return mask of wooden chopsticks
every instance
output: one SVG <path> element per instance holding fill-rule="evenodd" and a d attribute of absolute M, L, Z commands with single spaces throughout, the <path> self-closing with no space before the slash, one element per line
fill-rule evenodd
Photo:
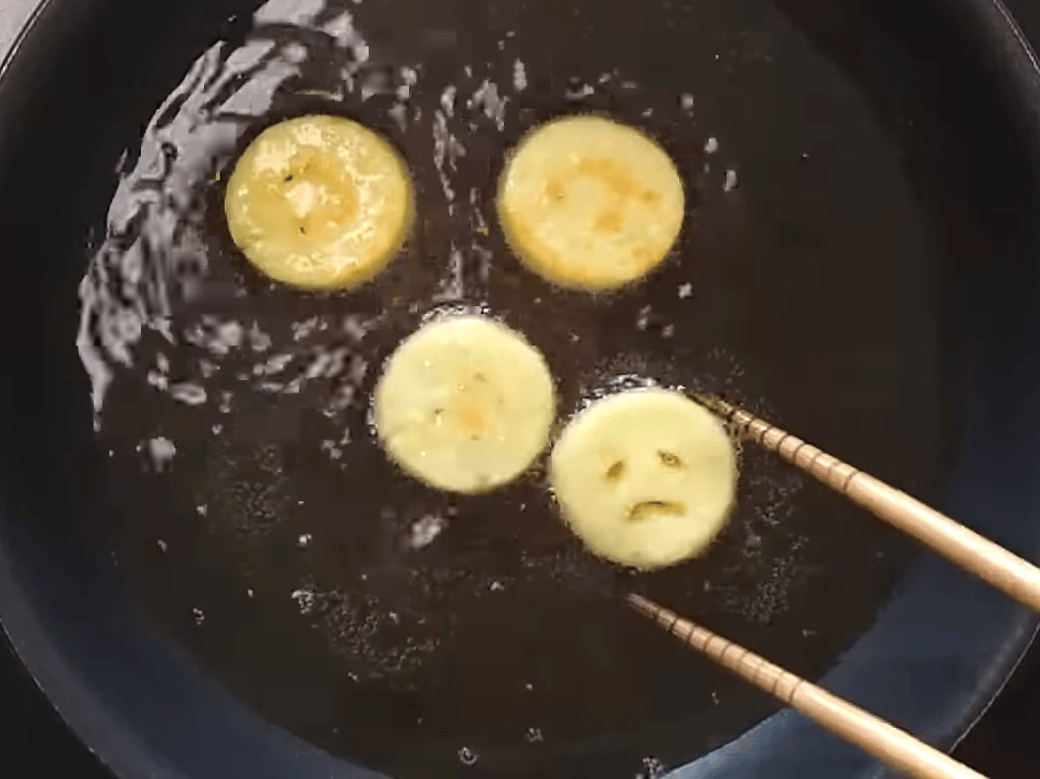
<path fill-rule="evenodd" d="M 962 568 L 1018 601 L 1040 612 L 1040 569 L 1025 560 L 905 493 L 843 462 L 800 439 L 720 399 L 696 395 L 694 399 L 739 429 L 744 436 L 830 487 L 879 518 L 920 541 Z"/>
<path fill-rule="evenodd" d="M 719 398 L 694 395 L 694 399 L 737 428 L 741 434 L 767 451 L 772 452 L 881 519 L 923 543 L 958 566 L 1040 613 L 1040 568 L 919 501 L 794 436 Z M 872 714 L 751 652 L 637 594 L 628 594 L 627 604 L 703 654 L 814 720 L 819 725 L 899 770 L 918 779 L 986 779 L 980 774 Z"/>
<path fill-rule="evenodd" d="M 892 767 L 918 779 L 987 779 L 983 775 L 870 713 L 708 630 L 687 620 L 639 595 L 629 594 L 625 600 L 634 610 L 654 621 L 683 642 L 809 717 L 822 727 L 856 745 Z"/>

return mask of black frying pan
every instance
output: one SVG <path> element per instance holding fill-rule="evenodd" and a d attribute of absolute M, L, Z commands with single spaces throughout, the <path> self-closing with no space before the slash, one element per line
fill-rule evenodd
<path fill-rule="evenodd" d="M 1040 556 L 1037 336 L 1037 68 L 1000 7 L 984 0 L 934 2 L 710 0 L 663 2 L 272 2 L 254 19 L 255 3 L 238 0 L 145 4 L 123 0 L 50 1 L 37 15 L 0 79 L 0 235 L 5 236 L 3 522 L 0 526 L 0 617 L 12 645 L 71 727 L 119 777 L 597 776 L 629 777 L 683 765 L 679 776 L 878 777 L 879 766 L 625 614 L 615 599 L 620 588 L 640 590 L 944 748 L 953 744 L 992 699 L 1034 634 L 1036 618 L 757 452 L 744 450 L 738 512 L 704 558 L 653 576 L 620 571 L 588 557 L 560 523 L 540 476 L 480 499 L 450 500 L 389 468 L 366 427 L 367 396 L 383 359 L 425 316 L 444 307 L 481 308 L 521 330 L 545 352 L 558 378 L 564 415 L 593 393 L 650 379 L 726 395 L 856 465 L 914 493 L 1028 558 Z M 238 256 L 221 221 L 222 182 L 239 151 L 273 121 L 315 111 L 349 115 L 381 130 L 401 149 L 419 183 L 419 227 L 405 251 L 376 282 L 354 293 L 302 295 L 258 278 Z M 689 214 L 680 247 L 659 273 L 621 294 L 593 298 L 557 290 L 524 272 L 503 245 L 491 202 L 504 151 L 535 123 L 573 111 L 605 112 L 646 129 L 673 153 L 688 185 Z"/>

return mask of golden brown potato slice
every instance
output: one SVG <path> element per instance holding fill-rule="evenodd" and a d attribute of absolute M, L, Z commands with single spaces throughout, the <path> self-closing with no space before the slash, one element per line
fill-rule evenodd
<path fill-rule="evenodd" d="M 412 218 L 412 186 L 405 164 L 386 140 L 364 126 L 344 118 L 321 115 L 300 117 L 273 126 L 262 132 L 244 152 L 227 184 L 225 209 L 231 236 L 249 260 L 267 276 L 293 286 L 315 289 L 354 287 L 371 279 L 384 267 L 402 245 Z"/>
<path fill-rule="evenodd" d="M 562 286 L 598 291 L 614 289 L 645 276 L 665 258 L 677 239 L 684 219 L 685 198 L 682 181 L 670 157 L 658 144 L 634 128 L 598 116 L 584 115 L 558 119 L 536 128 L 525 137 L 511 155 L 500 180 L 497 209 L 506 238 L 520 258 L 535 272 Z"/>

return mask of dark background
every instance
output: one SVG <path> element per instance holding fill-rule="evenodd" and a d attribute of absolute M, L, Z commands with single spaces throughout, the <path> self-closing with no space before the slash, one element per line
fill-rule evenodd
<path fill-rule="evenodd" d="M 0 731 L 0 747 L 5 775 L 17 765 L 32 766 L 31 773 L 37 776 L 66 776 L 75 779 L 111 779 L 92 755 L 70 735 L 25 674 L 7 652 L 0 648 L 0 718 L 6 724 Z M 1040 739 L 1035 737 L 1040 730 L 1040 646 L 1034 646 L 997 701 L 954 753 L 958 759 L 995 779 L 1017 779 L 1031 774 L 1040 763 Z M 1005 0 L 1036 49 L 1040 49 L 1040 3 L 1036 0 Z"/>

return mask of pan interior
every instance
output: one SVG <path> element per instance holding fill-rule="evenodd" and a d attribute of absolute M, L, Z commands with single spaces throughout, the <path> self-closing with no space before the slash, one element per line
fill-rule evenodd
<path fill-rule="evenodd" d="M 869 627 L 912 553 L 906 541 L 754 449 L 742 449 L 739 503 L 730 526 L 704 558 L 662 573 L 634 575 L 589 558 L 559 520 L 538 467 L 517 485 L 480 498 L 456 499 L 426 489 L 392 469 L 374 442 L 368 420 L 369 395 L 384 358 L 428 316 L 447 310 L 486 312 L 522 332 L 545 353 L 557 379 L 563 415 L 604 392 L 652 382 L 720 393 L 849 461 L 926 499 L 934 494 L 946 445 L 940 359 L 941 235 L 907 168 L 900 116 L 887 115 L 782 7 L 758 0 L 663 4 L 621 12 L 597 2 L 493 4 L 464 0 L 436 4 L 272 2 L 258 8 L 221 6 L 222 26 L 173 28 L 165 78 L 122 82 L 133 96 L 106 124 L 83 115 L 100 149 L 90 165 L 70 156 L 66 194 L 50 210 L 62 233 L 77 232 L 80 262 L 65 261 L 52 297 L 55 344 L 81 363 L 72 381 L 91 480 L 78 489 L 88 517 L 76 530 L 86 549 L 105 552 L 149 631 L 188 648 L 197 666 L 274 723 L 335 754 L 396 776 L 455 776 L 464 764 L 490 775 L 633 776 L 695 759 L 776 710 L 770 700 L 696 658 L 617 606 L 619 588 L 635 588 L 809 678 L 820 677 Z M 223 182 L 243 147 L 271 122 L 315 111 L 350 116 L 384 132 L 400 149 L 417 180 L 418 231 L 378 281 L 353 293 L 303 295 L 265 281 L 248 269 L 230 242 L 222 217 Z M 678 163 L 687 187 L 687 224 L 673 257 L 647 281 L 613 295 L 587 296 L 554 288 L 525 271 L 506 248 L 495 221 L 493 198 L 505 151 L 538 122 L 575 111 L 605 113 L 637 126 L 659 140 Z"/>

